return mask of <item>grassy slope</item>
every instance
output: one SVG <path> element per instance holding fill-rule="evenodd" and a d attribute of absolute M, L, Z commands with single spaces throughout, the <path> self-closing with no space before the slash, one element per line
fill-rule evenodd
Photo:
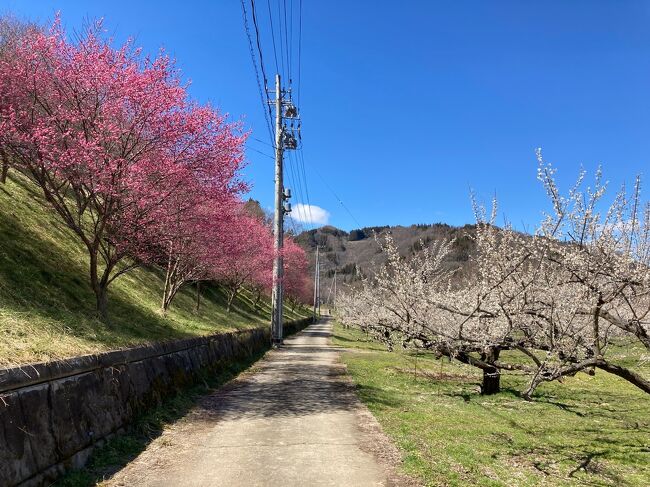
<path fill-rule="evenodd" d="M 207 334 L 217 331 L 256 326 L 269 322 L 270 316 L 269 301 L 264 301 L 261 311 L 255 311 L 248 295 L 243 295 L 229 315 L 225 310 L 223 293 L 218 287 L 204 288 L 200 312 L 194 312 L 195 288 L 189 285 L 177 296 L 167 317 L 163 317 L 160 312 L 163 277 L 158 269 L 138 269 L 119 278 L 111 285 L 109 301 L 110 327 L 94 318 L 94 297 L 88 285 L 87 254 L 71 232 L 60 222 L 58 216 L 45 207 L 38 189 L 23 177 L 12 171 L 6 185 L 0 184 L 0 365 L 38 361 L 116 348 L 138 343 Z M 287 320 L 301 317 L 286 310 Z"/>
<path fill-rule="evenodd" d="M 358 393 L 391 437 L 405 453 L 404 470 L 423 479 L 426 485 L 437 486 L 475 485 L 488 486 L 558 486 L 569 485 L 650 486 L 650 398 L 627 383 L 611 375 L 599 371 L 593 378 L 582 373 L 564 382 L 541 385 L 534 403 L 519 399 L 514 391 L 521 389 L 523 377 L 507 375 L 502 378 L 504 393 L 482 398 L 477 392 L 480 375 L 473 369 L 420 353 L 417 360 L 418 378 L 414 375 L 416 356 L 404 352 L 388 353 L 379 344 L 366 341 L 361 333 L 337 326 L 334 343 L 349 349 L 342 357 L 358 387 Z M 584 469 L 577 469 L 587 458 L 591 458 Z M 650 364 L 646 364 L 643 372 L 650 376 Z"/>

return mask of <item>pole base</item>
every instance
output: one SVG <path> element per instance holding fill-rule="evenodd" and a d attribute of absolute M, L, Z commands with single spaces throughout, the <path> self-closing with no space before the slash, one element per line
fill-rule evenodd
<path fill-rule="evenodd" d="M 271 343 L 272 348 L 280 348 L 283 344 L 283 340 L 279 338 L 272 338 Z"/>

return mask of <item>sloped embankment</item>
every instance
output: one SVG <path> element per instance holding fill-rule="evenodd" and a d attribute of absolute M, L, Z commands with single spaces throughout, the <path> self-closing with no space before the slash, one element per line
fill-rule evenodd
<path fill-rule="evenodd" d="M 201 286 L 201 307 L 196 311 L 196 286 L 188 286 L 180 292 L 166 317 L 161 314 L 160 307 L 164 276 L 159 268 L 139 268 L 120 277 L 111 285 L 109 293 L 110 323 L 103 323 L 94 317 L 94 298 L 88 283 L 88 257 L 81 243 L 45 204 L 39 189 L 16 171 L 10 171 L 7 184 L 0 184 L 0 366 L 52 360 L 164 340 L 185 338 L 261 326 L 270 321 L 270 302 L 264 298 L 255 306 L 251 293 L 244 292 L 234 305 L 231 313 L 226 312 L 224 291 L 217 286 Z M 290 320 L 305 317 L 286 309 L 285 316 Z"/>

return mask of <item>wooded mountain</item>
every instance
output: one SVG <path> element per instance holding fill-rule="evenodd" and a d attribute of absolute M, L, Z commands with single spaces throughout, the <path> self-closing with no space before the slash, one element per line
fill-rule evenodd
<path fill-rule="evenodd" d="M 321 297 L 324 302 L 331 301 L 330 294 L 335 273 L 338 290 L 347 285 L 351 285 L 360 278 L 360 274 L 369 274 L 386 259 L 381 252 L 376 238 L 382 239 L 387 233 L 391 234 L 402 255 L 407 257 L 421 251 L 424 246 L 430 246 L 438 242 L 454 239 L 453 250 L 446 260 L 450 269 L 459 269 L 458 276 L 466 276 L 471 272 L 470 257 L 475 249 L 474 241 L 475 225 L 456 227 L 441 223 L 434 224 L 416 224 L 409 226 L 392 226 L 366 227 L 346 232 L 330 225 L 302 232 L 296 237 L 296 241 L 307 250 L 310 258 L 310 270 L 312 274 L 315 268 L 315 258 L 317 245 L 320 249 L 321 275 Z"/>

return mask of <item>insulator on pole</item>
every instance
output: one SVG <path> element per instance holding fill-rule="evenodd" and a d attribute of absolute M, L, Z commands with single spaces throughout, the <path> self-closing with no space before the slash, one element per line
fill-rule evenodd
<path fill-rule="evenodd" d="M 298 117 L 298 111 L 296 107 L 292 104 L 288 104 L 285 110 L 284 117 L 293 119 Z"/>
<path fill-rule="evenodd" d="M 294 150 L 297 148 L 297 143 L 296 139 L 292 133 L 290 132 L 284 132 L 283 137 L 283 148 L 287 149 Z"/>

